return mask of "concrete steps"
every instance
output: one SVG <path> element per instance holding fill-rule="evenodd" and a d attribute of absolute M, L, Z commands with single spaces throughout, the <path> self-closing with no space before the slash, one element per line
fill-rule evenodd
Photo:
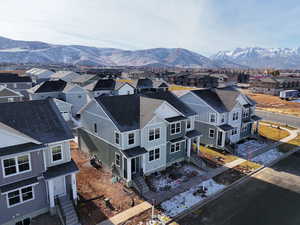
<path fill-rule="evenodd" d="M 65 225 L 80 225 L 79 220 L 72 201 L 70 199 L 64 198 L 60 198 L 59 200 L 61 208 L 61 212 L 63 216 L 65 219 Z"/>
<path fill-rule="evenodd" d="M 136 177 L 135 178 L 134 176 L 133 181 L 139 193 L 142 194 L 148 192 L 150 190 L 143 177 L 139 176 Z"/>

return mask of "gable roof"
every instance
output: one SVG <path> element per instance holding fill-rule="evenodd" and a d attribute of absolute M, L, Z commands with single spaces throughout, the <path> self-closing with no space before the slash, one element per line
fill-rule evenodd
<path fill-rule="evenodd" d="M 58 92 L 63 91 L 67 84 L 68 83 L 62 80 L 49 80 L 51 81 L 46 81 L 41 84 L 37 87 L 33 87 L 31 90 L 35 93 L 53 92 Z"/>
<path fill-rule="evenodd" d="M 116 85 L 116 81 L 113 79 L 100 79 L 96 81 L 84 87 L 87 87 L 85 88 L 91 91 L 95 91 L 108 90 L 114 90 Z"/>
<path fill-rule="evenodd" d="M 23 97 L 23 95 L 18 92 L 15 91 L 6 87 L 0 85 L 0 97 Z"/>
<path fill-rule="evenodd" d="M 72 139 L 73 136 L 71 131 L 62 117 L 57 107 L 52 99 L 47 99 L 45 100 L 41 100 L 21 102 L 1 103 L 0 112 L 0 122 L 7 126 L 11 127 L 13 129 L 42 143 L 49 143 Z"/>
<path fill-rule="evenodd" d="M 18 76 L 17 74 L 7 73 L 0 73 L 0 83 L 10 83 L 27 82 L 32 82 L 32 79 L 28 76 Z"/>
<path fill-rule="evenodd" d="M 138 79 L 137 83 L 136 84 L 136 88 L 142 89 L 145 88 L 153 88 L 153 84 L 152 80 L 148 78 L 143 78 L 145 79 Z"/>

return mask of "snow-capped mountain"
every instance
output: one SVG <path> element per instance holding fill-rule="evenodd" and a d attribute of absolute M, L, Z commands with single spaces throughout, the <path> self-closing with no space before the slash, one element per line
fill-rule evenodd
<path fill-rule="evenodd" d="M 264 48 L 254 47 L 252 48 L 238 48 L 232 51 L 221 51 L 214 55 L 210 57 L 213 61 L 221 63 L 222 62 L 227 61 L 241 65 L 246 66 L 253 68 L 265 68 L 288 69 L 300 69 L 300 48 L 296 48 L 292 49 L 288 48 Z"/>
<path fill-rule="evenodd" d="M 109 48 L 100 48 L 75 45 L 56 45 L 40 42 L 18 41 L 0 37 L 0 63 L 39 63 L 43 64 L 58 63 L 93 66 L 141 66 L 154 65 L 178 67 L 212 68 L 218 67 L 212 60 L 197 53 L 185 49 L 173 48 L 175 49 L 160 48 L 132 51 Z"/>

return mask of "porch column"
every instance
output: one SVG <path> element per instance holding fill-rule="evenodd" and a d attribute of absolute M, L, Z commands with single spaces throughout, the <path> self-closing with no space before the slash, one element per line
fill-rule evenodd
<path fill-rule="evenodd" d="M 49 197 L 50 209 L 50 213 L 53 214 L 55 213 L 55 210 L 53 210 L 55 206 L 54 195 L 54 185 L 53 180 L 49 180 L 48 183 L 48 191 Z"/>
<path fill-rule="evenodd" d="M 226 132 L 224 131 L 225 132 L 221 132 L 223 133 L 222 138 L 222 145 L 224 148 L 225 144 L 226 136 Z"/>
<path fill-rule="evenodd" d="M 131 167 L 131 158 L 127 158 L 127 177 L 128 175 L 127 180 L 130 181 L 132 180 Z"/>
<path fill-rule="evenodd" d="M 74 172 L 72 175 L 71 173 L 71 177 L 72 191 L 73 199 L 76 205 L 77 203 L 77 188 L 76 175 Z"/>
<path fill-rule="evenodd" d="M 259 121 L 257 121 L 256 129 L 255 133 L 256 131 L 256 134 L 258 134 L 259 128 Z"/>
<path fill-rule="evenodd" d="M 190 137 L 187 141 L 187 156 L 190 157 L 191 155 L 191 141 Z"/>
<path fill-rule="evenodd" d="M 196 144 L 197 149 L 196 150 L 197 155 L 199 155 L 200 149 L 199 151 L 200 145 L 200 137 L 197 137 Z"/>

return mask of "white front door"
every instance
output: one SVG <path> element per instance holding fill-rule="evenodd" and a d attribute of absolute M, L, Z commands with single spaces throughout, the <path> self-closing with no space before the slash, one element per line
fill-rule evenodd
<path fill-rule="evenodd" d="M 65 177 L 63 176 L 64 177 L 59 177 L 54 179 L 53 181 L 54 185 L 54 196 L 57 197 L 64 196 L 66 194 L 66 190 Z"/>

